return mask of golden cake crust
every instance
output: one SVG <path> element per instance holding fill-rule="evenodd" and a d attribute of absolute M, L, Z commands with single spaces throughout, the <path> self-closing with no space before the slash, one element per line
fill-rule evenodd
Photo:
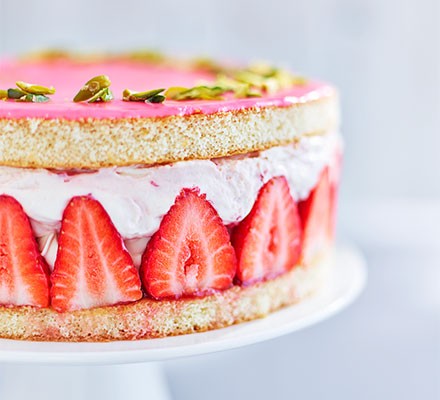
<path fill-rule="evenodd" d="M 27 118 L 16 119 L 0 118 L 0 165 L 18 167 L 69 169 L 74 168 L 89 169 L 114 166 L 138 165 L 149 165 L 196 159 L 208 159 L 252 152 L 290 143 L 304 135 L 321 134 L 337 128 L 339 119 L 337 93 L 333 92 L 318 99 L 283 107 L 272 107 L 254 108 L 208 114 L 197 114 L 156 118 L 130 118 L 73 120 L 59 119 Z"/>
<path fill-rule="evenodd" d="M 136 303 L 63 313 L 58 313 L 51 309 L 38 309 L 31 307 L 0 307 L 0 337 L 13 339 L 47 341 L 104 341 L 146 339 L 186 334 L 220 328 L 262 317 L 285 306 L 298 302 L 319 288 L 325 280 L 327 262 L 322 262 L 308 267 L 297 266 L 289 272 L 275 279 L 246 287 L 235 286 L 228 290 L 201 298 L 166 301 L 157 301 L 145 298 Z"/>

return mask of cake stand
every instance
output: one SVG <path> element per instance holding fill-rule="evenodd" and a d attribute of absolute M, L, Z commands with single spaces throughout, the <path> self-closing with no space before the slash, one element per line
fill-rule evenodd
<path fill-rule="evenodd" d="M 335 263 L 330 276 L 330 281 L 326 289 L 298 304 L 276 312 L 265 318 L 214 331 L 161 339 L 100 343 L 61 343 L 0 340 L 0 399 L 22 400 L 59 399 L 61 392 L 63 400 L 78 399 L 87 400 L 91 399 L 124 400 L 138 399 L 140 393 L 148 393 L 148 398 L 159 400 L 170 399 L 164 376 L 157 361 L 203 354 L 231 349 L 260 342 L 300 330 L 330 317 L 354 301 L 364 287 L 366 280 L 366 264 L 362 256 L 354 247 L 345 245 L 336 247 Z"/>

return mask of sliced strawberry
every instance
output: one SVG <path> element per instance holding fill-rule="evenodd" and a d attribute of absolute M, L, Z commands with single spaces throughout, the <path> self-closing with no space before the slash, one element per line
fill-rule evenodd
<path fill-rule="evenodd" d="M 183 189 L 168 212 L 164 217 L 158 230 L 149 242 L 143 256 L 141 267 L 141 277 L 146 290 L 153 298 L 177 298 L 183 296 L 199 296 L 226 289 L 230 287 L 236 270 L 236 258 L 227 230 L 218 214 L 211 204 L 207 201 L 205 195 L 200 195 L 197 190 L 189 189 Z"/>
<path fill-rule="evenodd" d="M 20 204 L 12 197 L 5 195 L 0 195 L 0 305 L 29 305 L 39 307 L 49 307 L 49 287 L 48 268 L 38 250 L 38 246 L 34 237 L 29 220 Z"/>
<path fill-rule="evenodd" d="M 342 163 L 342 151 L 337 151 L 334 156 L 334 158 L 329 168 L 329 174 L 330 196 L 330 202 L 329 209 L 330 207 L 329 228 L 329 236 L 332 240 L 334 239 L 336 224 L 337 205 L 338 201 L 338 193 Z"/>
<path fill-rule="evenodd" d="M 232 239 L 238 259 L 237 278 L 242 284 L 246 285 L 258 281 L 272 278 L 294 267 L 299 259 L 301 248 L 301 224 L 296 204 L 290 193 L 288 183 L 284 177 L 276 177 L 267 182 L 261 189 L 254 205 L 249 215 L 234 229 Z"/>
<path fill-rule="evenodd" d="M 140 278 L 129 254 L 125 248 L 121 237 L 114 226 L 108 214 L 98 201 L 89 196 L 73 197 L 64 211 L 59 240 L 59 245 L 57 257 L 51 279 L 52 283 L 51 294 L 52 305 L 55 310 L 62 312 L 136 301 L 142 297 Z"/>
<path fill-rule="evenodd" d="M 305 264 L 311 263 L 314 257 L 319 254 L 322 250 L 328 246 L 330 241 L 329 228 L 331 219 L 330 214 L 331 193 L 330 189 L 329 174 L 327 166 L 320 176 L 319 181 L 306 200 L 302 201 L 298 204 L 303 228 L 303 246 L 302 259 Z"/>

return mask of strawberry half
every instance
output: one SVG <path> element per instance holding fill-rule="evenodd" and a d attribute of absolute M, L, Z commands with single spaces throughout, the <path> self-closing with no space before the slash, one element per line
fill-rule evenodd
<path fill-rule="evenodd" d="M 200 296 L 231 287 L 236 268 L 236 259 L 228 232 L 217 212 L 207 200 L 205 195 L 200 195 L 198 191 L 193 189 L 183 189 L 168 212 L 164 217 L 157 232 L 153 236 L 149 242 L 143 256 L 141 267 L 141 276 L 145 290 L 153 297 L 157 299 L 166 298 L 177 298 L 183 296 Z"/>
<path fill-rule="evenodd" d="M 40 253 L 28 218 L 19 202 L 8 195 L 0 195 L 0 305 L 29 305 L 39 307 L 49 307 L 49 286 L 48 269 Z"/>
<path fill-rule="evenodd" d="M 234 229 L 232 239 L 238 259 L 237 278 L 242 284 L 247 285 L 257 281 L 273 278 L 294 267 L 297 263 L 301 250 L 301 224 L 296 203 L 292 197 L 285 177 L 274 177 L 261 188 L 256 201 L 249 215 Z"/>
<path fill-rule="evenodd" d="M 73 197 L 64 211 L 59 238 L 59 245 L 57 257 L 51 278 L 52 284 L 51 293 L 52 307 L 59 312 L 63 312 L 135 301 L 142 297 L 140 278 L 131 258 L 124 246 L 122 239 L 113 224 L 108 214 L 98 201 L 89 196 Z"/>
<path fill-rule="evenodd" d="M 298 204 L 303 227 L 303 249 L 302 258 L 304 263 L 308 264 L 312 262 L 314 257 L 320 253 L 325 248 L 330 244 L 330 237 L 329 227 L 331 224 L 331 216 L 330 212 L 331 204 L 331 191 L 329 179 L 329 172 L 327 166 L 320 176 L 319 181 L 306 200 L 302 201 Z"/>
<path fill-rule="evenodd" d="M 341 172 L 342 164 L 342 151 L 337 151 L 331 164 L 329 168 L 329 174 L 330 196 L 330 202 L 329 206 L 330 210 L 329 225 L 329 236 L 332 241 L 335 235 L 336 224 L 336 220 L 338 197 L 338 192 Z"/>

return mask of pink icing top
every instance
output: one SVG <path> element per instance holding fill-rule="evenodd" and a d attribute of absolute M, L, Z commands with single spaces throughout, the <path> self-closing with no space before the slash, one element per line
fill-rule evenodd
<path fill-rule="evenodd" d="M 137 91 L 142 91 L 173 86 L 195 86 L 202 80 L 213 81 L 213 76 L 205 72 L 174 69 L 134 62 L 120 61 L 112 61 L 101 63 L 77 63 L 65 60 L 47 62 L 41 61 L 26 62 L 12 61 L 0 61 L 0 90 L 15 87 L 15 82 L 19 80 L 45 86 L 55 86 L 56 92 L 48 103 L 30 103 L 11 101 L 0 101 L 0 118 L 60 118 L 74 120 L 84 118 L 149 118 L 202 113 L 206 114 L 257 107 L 278 106 L 287 106 L 295 103 L 311 101 L 333 93 L 334 89 L 327 84 L 311 81 L 306 85 L 293 87 L 292 89 L 258 98 L 237 99 L 230 95 L 226 95 L 224 100 L 208 101 L 175 101 L 167 100 L 161 104 L 147 104 L 143 102 L 122 102 L 122 91 L 127 88 Z M 107 74 L 113 82 L 111 86 L 115 99 L 107 103 L 74 103 L 72 99 L 85 82 L 94 76 Z"/>

